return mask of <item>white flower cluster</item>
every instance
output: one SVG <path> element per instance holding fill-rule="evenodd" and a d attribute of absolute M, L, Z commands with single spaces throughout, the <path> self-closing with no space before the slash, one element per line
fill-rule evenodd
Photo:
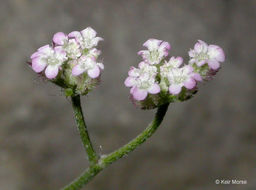
<path fill-rule="evenodd" d="M 132 67 L 131 68 L 125 81 L 125 85 L 130 88 L 130 92 L 133 99 L 138 102 L 153 102 L 157 106 L 162 103 L 166 103 L 177 99 L 183 101 L 191 96 L 191 93 L 195 92 L 197 88 L 197 82 L 207 78 L 207 74 L 213 73 L 209 71 L 217 71 L 221 67 L 219 63 L 225 60 L 224 52 L 221 48 L 215 45 L 208 45 L 204 42 L 200 40 L 196 43 L 194 49 L 189 51 L 189 54 L 191 58 L 188 64 L 183 64 L 183 57 L 171 57 L 167 62 L 168 52 L 170 49 L 170 43 L 155 39 L 148 39 L 143 45 L 148 49 L 139 51 L 138 54 L 142 56 L 143 60 L 139 65 L 138 68 Z M 152 101 L 148 100 L 152 99 Z"/>
<path fill-rule="evenodd" d="M 101 53 L 96 47 L 99 41 L 104 40 L 100 37 L 97 37 L 97 32 L 90 27 L 87 28 L 81 31 L 82 32 L 74 31 L 67 35 L 62 32 L 56 33 L 53 37 L 53 46 L 46 45 L 38 49 L 31 57 L 31 64 L 32 68 L 35 72 L 45 74 L 46 77 L 51 80 L 57 80 L 61 79 L 68 83 L 72 83 L 77 77 L 85 79 L 84 82 L 91 83 L 93 79 L 99 78 L 101 72 L 104 68 L 104 65 L 96 61 Z M 71 78 L 72 78 L 73 76 L 73 81 L 66 81 Z M 69 76 L 64 76 L 67 72 Z M 86 85 L 83 87 L 86 88 Z"/>

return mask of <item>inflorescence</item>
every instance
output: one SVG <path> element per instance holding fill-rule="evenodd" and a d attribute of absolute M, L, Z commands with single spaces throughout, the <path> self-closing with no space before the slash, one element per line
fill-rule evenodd
<path fill-rule="evenodd" d="M 138 54 L 144 59 L 139 63 L 138 68 L 132 66 L 128 72 L 128 76 L 125 81 L 125 86 L 130 88 L 131 99 L 134 104 L 144 109 L 152 109 L 164 104 L 179 101 L 184 101 L 191 98 L 198 91 L 198 83 L 210 80 L 217 72 L 220 68 L 220 63 L 225 61 L 224 51 L 218 45 L 209 45 L 200 39 L 188 53 L 190 58 L 187 64 L 183 64 L 183 58 L 179 57 L 169 56 L 169 51 L 171 47 L 169 43 L 161 40 L 153 39 L 149 39 L 142 45 L 148 49 L 139 51 Z M 78 95 L 85 95 L 97 85 L 100 81 L 100 76 L 104 67 L 103 63 L 98 62 L 98 58 L 101 53 L 96 47 L 103 38 L 95 36 L 98 34 L 90 26 L 80 32 L 74 31 L 67 35 L 62 32 L 54 33 L 52 45 L 46 45 L 39 48 L 36 52 L 31 55 L 31 62 L 29 62 L 34 71 L 54 83 L 64 88 L 67 96 Z"/>
<path fill-rule="evenodd" d="M 138 68 L 131 67 L 128 73 L 128 76 L 125 81 L 125 85 L 130 88 L 131 100 L 137 105 L 143 109 L 149 109 L 157 107 L 163 104 L 178 101 L 184 101 L 191 98 L 196 93 L 198 88 L 197 86 L 198 82 L 206 81 L 212 78 L 216 74 L 220 67 L 220 63 L 225 61 L 225 56 L 223 50 L 219 46 L 213 45 L 208 45 L 204 42 L 200 40 L 194 45 L 194 49 L 189 50 L 189 55 L 190 59 L 188 64 L 183 64 L 183 57 L 168 57 L 168 52 L 172 46 L 167 42 L 155 39 L 149 39 L 142 45 L 148 49 L 146 50 L 142 50 L 137 53 L 143 57 L 143 61 L 139 63 Z"/>
<path fill-rule="evenodd" d="M 100 62 L 96 61 L 101 53 L 96 47 L 99 41 L 103 40 L 103 38 L 95 36 L 98 34 L 90 27 L 88 27 L 80 32 L 74 31 L 68 34 L 68 35 L 61 32 L 56 33 L 53 37 L 53 41 L 52 45 L 46 45 L 40 48 L 34 53 L 31 56 L 31 65 L 33 70 L 38 73 L 50 80 L 56 84 L 64 88 L 68 92 L 72 94 L 87 94 L 92 88 L 98 84 L 101 72 L 104 68 L 104 65 Z"/>

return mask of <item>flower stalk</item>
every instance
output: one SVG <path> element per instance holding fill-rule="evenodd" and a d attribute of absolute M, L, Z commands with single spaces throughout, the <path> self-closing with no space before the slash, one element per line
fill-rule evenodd
<path fill-rule="evenodd" d="M 111 164 L 116 161 L 123 157 L 134 150 L 140 145 L 153 135 L 160 125 L 168 109 L 169 104 L 168 103 L 158 107 L 157 111 L 153 120 L 144 131 L 143 131 L 135 138 L 128 143 L 117 150 L 107 155 L 102 155 L 100 159 L 96 162 L 93 162 L 87 170 L 79 177 L 72 182 L 70 184 L 63 188 L 63 190 L 78 190 L 80 189 L 94 178 L 98 173 Z M 81 136 L 82 140 L 86 139 L 82 134 Z M 72 107 L 77 110 L 77 105 Z M 79 100 L 79 106 L 80 104 L 80 99 L 76 98 Z M 87 133 L 88 139 L 90 142 L 89 137 Z M 77 115 L 76 116 L 76 120 L 78 120 Z M 77 111 L 75 109 L 75 114 Z M 80 118 L 80 113 L 78 117 Z M 88 155 L 90 154 L 87 151 Z M 72 97 L 72 101 L 73 103 L 73 99 Z M 81 111 L 78 112 L 82 113 Z"/>
<path fill-rule="evenodd" d="M 80 137 L 89 159 L 90 165 L 92 165 L 98 162 L 98 157 L 94 149 L 90 139 L 86 124 L 84 118 L 81 106 L 80 95 L 76 95 L 71 97 L 73 109 L 74 110 L 75 118 L 78 130 L 80 134 Z"/>

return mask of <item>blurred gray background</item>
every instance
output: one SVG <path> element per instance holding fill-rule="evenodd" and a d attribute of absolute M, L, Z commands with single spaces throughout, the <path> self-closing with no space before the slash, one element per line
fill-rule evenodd
<path fill-rule="evenodd" d="M 241 190 L 256 190 L 256 121 L 255 81 L 256 67 L 255 60 L 256 44 L 256 0 L 250 0 L 157 0 L 132 0 L 128 1 L 110 0 L 3 0 L 0 3 L 0 142 L 0 190 L 52 190 L 61 188 L 80 174 L 88 165 L 75 125 L 70 100 L 66 99 L 59 88 L 40 79 L 26 64 L 29 57 L 38 47 L 50 42 L 53 34 L 59 31 L 67 32 L 84 29 L 88 26 L 92 26 L 105 41 L 100 43 L 100 47 L 105 66 L 101 85 L 86 97 L 83 98 L 83 106 L 88 126 L 97 151 L 102 154 L 110 152 L 126 143 L 144 129 L 153 116 L 154 111 L 143 111 L 134 107 L 128 99 L 129 90 L 123 85 L 129 67 L 138 64 L 140 57 L 135 53 L 142 48 L 142 43 L 152 36 L 170 42 L 172 46 L 171 55 L 183 56 L 188 61 L 187 52 L 198 39 L 221 46 L 225 51 L 227 59 L 214 81 L 201 86 L 198 94 L 188 102 L 172 104 L 164 121 L 157 133 L 147 142 L 127 157 L 115 163 L 101 173 L 84 189 L 91 190 Z M 248 185 L 215 185 L 215 179 L 236 179 L 247 180 Z"/>

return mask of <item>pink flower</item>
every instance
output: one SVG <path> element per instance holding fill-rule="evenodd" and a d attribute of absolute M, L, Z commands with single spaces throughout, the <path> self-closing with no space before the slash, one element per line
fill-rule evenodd
<path fill-rule="evenodd" d="M 196 86 L 196 82 L 193 76 L 194 76 L 193 69 L 191 66 L 187 65 L 186 66 L 179 68 L 175 68 L 171 70 L 170 71 L 168 74 L 168 80 L 170 84 L 169 87 L 169 92 L 172 94 L 176 95 L 180 93 L 182 89 L 182 87 L 184 87 L 190 90 L 194 88 Z"/>
<path fill-rule="evenodd" d="M 160 71 L 161 77 L 167 77 L 169 72 L 170 72 L 171 69 L 175 68 L 179 68 L 183 62 L 183 58 L 181 57 L 174 57 L 174 56 L 170 58 L 168 62 L 166 60 L 165 63 L 160 67 Z"/>
<path fill-rule="evenodd" d="M 90 27 L 87 27 L 87 28 L 81 31 L 82 32 L 74 31 L 68 34 L 68 37 L 73 38 L 77 39 L 76 40 L 80 45 L 82 49 L 90 49 L 96 46 L 97 46 L 98 42 L 104 39 L 100 37 L 96 37 L 97 34 L 95 30 Z"/>
<path fill-rule="evenodd" d="M 86 56 L 82 56 L 77 60 L 77 64 L 73 67 L 72 71 L 72 75 L 77 76 L 81 75 L 82 73 L 86 72 L 90 78 L 95 78 L 99 77 L 101 70 L 105 69 L 104 68 L 104 65 L 101 63 L 97 63 L 94 58 Z"/>
<path fill-rule="evenodd" d="M 39 73 L 43 71 L 45 68 L 45 74 L 48 79 L 54 79 L 58 74 L 60 68 L 63 63 L 67 60 L 66 53 L 59 47 L 57 47 L 53 48 L 48 45 L 45 45 L 37 50 L 37 52 L 36 52 L 31 55 L 32 63 L 32 68 L 35 72 Z"/>
<path fill-rule="evenodd" d="M 54 34 L 53 38 L 53 42 L 57 45 L 61 45 L 59 46 L 63 45 L 68 42 L 68 36 L 62 32 L 57 32 L 58 33 Z"/>
<path fill-rule="evenodd" d="M 160 87 L 156 81 L 155 79 L 157 72 L 157 68 L 154 66 L 149 65 L 144 62 L 141 62 L 138 69 L 134 67 L 132 67 L 128 73 L 129 76 L 126 78 L 125 82 L 124 82 L 127 87 L 131 87 L 130 93 L 135 100 L 141 101 L 145 99 L 146 99 L 147 95 L 150 94 L 156 94 L 160 92 Z"/>
<path fill-rule="evenodd" d="M 142 45 L 145 47 L 149 49 L 147 50 L 142 50 L 137 53 L 142 56 L 145 62 L 149 63 L 150 64 L 158 64 L 162 61 L 164 57 L 168 56 L 168 51 L 169 51 L 171 47 L 169 43 L 167 42 L 155 39 L 149 39 Z"/>
<path fill-rule="evenodd" d="M 194 49 L 192 49 L 189 51 L 189 55 L 191 58 L 189 62 L 190 64 L 194 64 L 194 63 L 199 67 L 204 66 L 202 65 L 208 64 L 209 68 L 210 68 L 213 70 L 218 70 L 220 67 L 220 63 L 225 61 L 225 55 L 223 49 L 216 45 L 207 45 L 204 41 L 198 40 L 198 42 L 194 45 Z"/>

